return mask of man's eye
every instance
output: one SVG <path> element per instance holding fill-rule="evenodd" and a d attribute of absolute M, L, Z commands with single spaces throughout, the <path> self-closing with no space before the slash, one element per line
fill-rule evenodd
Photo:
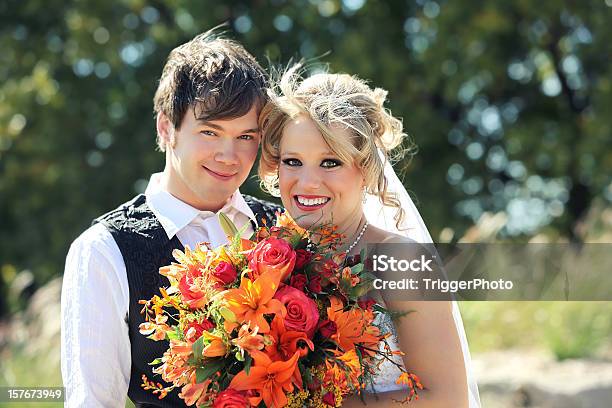
<path fill-rule="evenodd" d="M 282 160 L 283 164 L 290 166 L 300 166 L 301 164 L 301 163 L 298 159 L 288 158 L 290 159 L 286 159 Z"/>
<path fill-rule="evenodd" d="M 254 138 L 254 136 L 246 134 L 244 135 L 239 136 L 239 139 L 242 140 L 253 140 Z"/>
<path fill-rule="evenodd" d="M 208 130 L 204 130 L 200 131 L 201 134 L 209 136 L 216 136 L 216 133 L 212 131 Z"/>
<path fill-rule="evenodd" d="M 341 162 L 337 160 L 329 159 L 327 159 L 323 161 L 322 160 L 321 167 L 328 168 L 333 168 L 341 165 Z"/>

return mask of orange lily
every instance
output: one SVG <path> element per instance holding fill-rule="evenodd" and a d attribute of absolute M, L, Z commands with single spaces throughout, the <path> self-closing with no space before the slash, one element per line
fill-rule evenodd
<path fill-rule="evenodd" d="M 325 360 L 326 370 L 324 380 L 323 380 L 325 384 L 332 384 L 343 390 L 349 390 L 352 388 L 360 388 L 359 379 L 361 372 L 361 364 L 354 348 L 346 353 L 341 353 L 337 351 L 329 350 L 338 357 L 336 360 Z"/>
<path fill-rule="evenodd" d="M 292 330 L 286 330 L 284 323 L 283 318 L 277 315 L 272 322 L 272 330 L 270 334 L 273 339 L 275 347 L 270 347 L 266 348 L 270 357 L 274 359 L 288 358 L 298 351 L 301 358 L 309 354 L 307 348 L 298 346 L 298 341 L 303 340 L 310 350 L 314 350 L 314 344 L 308 337 L 306 333 Z M 279 358 L 275 358 L 280 353 Z"/>
<path fill-rule="evenodd" d="M 207 331 L 202 332 L 202 337 L 204 337 L 204 341 L 208 343 L 204 348 L 202 354 L 205 357 L 215 357 L 224 356 L 227 352 L 227 347 L 222 337 L 219 336 Z"/>
<path fill-rule="evenodd" d="M 310 350 L 314 350 L 314 343 L 308 338 L 306 333 L 292 330 L 286 330 L 282 317 L 277 315 L 272 322 L 272 329 L 270 334 L 273 344 L 265 348 L 266 354 L 274 361 L 286 359 L 298 352 L 300 358 L 308 355 L 308 349 L 305 347 L 299 347 L 298 342 L 303 341 Z M 302 378 L 297 364 L 293 374 L 293 382 L 302 388 Z"/>
<path fill-rule="evenodd" d="M 180 398 L 184 399 L 186 405 L 189 406 L 196 404 L 196 406 L 200 406 L 211 399 L 212 395 L 208 393 L 208 388 L 212 381 L 209 379 L 201 383 L 196 383 L 196 375 L 194 371 L 190 378 L 190 382 L 184 386 L 179 394 Z"/>
<path fill-rule="evenodd" d="M 228 307 L 235 316 L 237 322 L 242 323 L 250 323 L 251 327 L 259 327 L 259 333 L 269 333 L 270 327 L 264 316 L 265 314 L 278 313 L 284 316 L 286 312 L 284 305 L 278 300 L 273 298 L 278 288 L 280 281 L 280 273 L 277 271 L 270 271 L 261 275 L 253 281 L 246 277 L 243 277 L 239 288 L 227 290 L 224 295 Z"/>
<path fill-rule="evenodd" d="M 229 387 L 240 391 L 249 390 L 255 390 L 259 392 L 259 397 L 255 397 L 251 402 L 257 405 L 263 400 L 267 407 L 284 407 L 287 403 L 286 392 L 292 392 L 294 388 L 292 381 L 292 375 L 295 370 L 299 356 L 297 351 L 292 358 L 286 361 L 277 361 L 273 362 L 265 353 L 259 351 L 255 351 L 251 353 L 254 362 L 254 366 L 250 368 L 248 376 L 244 370 L 238 373 L 232 380 Z"/>
<path fill-rule="evenodd" d="M 263 336 L 258 333 L 258 327 L 251 331 L 249 324 L 245 324 L 241 326 L 238 335 L 236 339 L 231 340 L 231 343 L 235 345 L 239 348 L 241 354 L 244 358 L 244 351 L 251 352 L 255 350 L 262 350 L 265 345 L 265 340 Z"/>
<path fill-rule="evenodd" d="M 151 335 L 150 338 L 156 341 L 164 340 L 166 337 L 166 333 L 172 331 L 172 328 L 166 324 L 168 317 L 164 315 L 156 315 L 155 319 L 155 323 L 151 322 L 144 322 L 139 325 L 139 332 L 144 335 Z"/>
<path fill-rule="evenodd" d="M 196 370 L 186 364 L 192 353 L 192 344 L 177 340 L 170 340 L 169 347 L 164 353 L 162 360 L 163 364 L 153 369 L 153 373 L 161 374 L 164 381 L 170 382 L 176 384 L 184 380 L 189 377 L 190 373 Z"/>
<path fill-rule="evenodd" d="M 299 226 L 291 216 L 286 212 L 277 214 L 277 219 L 276 226 L 281 227 L 285 229 L 293 232 L 301 236 L 305 236 L 307 231 L 303 228 Z"/>
<path fill-rule="evenodd" d="M 327 308 L 328 319 L 334 322 L 337 327 L 337 332 L 330 337 L 346 352 L 355 348 L 355 344 L 359 343 L 377 346 L 379 339 L 379 332 L 377 328 L 369 324 L 370 320 L 367 312 L 357 308 L 346 311 L 342 311 L 344 306 L 341 300 L 336 297 L 330 297 L 331 306 Z"/>

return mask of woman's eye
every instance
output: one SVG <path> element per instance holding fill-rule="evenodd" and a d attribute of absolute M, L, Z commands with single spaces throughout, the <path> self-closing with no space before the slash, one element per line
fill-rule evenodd
<path fill-rule="evenodd" d="M 243 135 L 239 136 L 239 139 L 244 140 L 253 140 L 254 138 L 254 136 L 245 134 L 246 135 Z"/>
<path fill-rule="evenodd" d="M 283 158 L 282 163 L 289 166 L 300 166 L 301 164 L 301 162 L 297 159 L 289 158 L 288 159 L 284 159 Z"/>
<path fill-rule="evenodd" d="M 341 162 L 337 160 L 330 159 L 326 159 L 321 163 L 321 167 L 328 168 L 333 168 L 341 165 Z"/>

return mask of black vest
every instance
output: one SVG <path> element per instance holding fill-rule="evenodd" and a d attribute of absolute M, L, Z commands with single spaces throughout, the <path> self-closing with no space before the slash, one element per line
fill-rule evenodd
<path fill-rule="evenodd" d="M 184 402 L 178 396 L 180 389 L 176 389 L 160 401 L 151 391 L 145 391 L 141 386 L 143 373 L 149 380 L 165 384 L 160 376 L 152 372 L 153 367 L 147 364 L 162 356 L 169 345 L 167 341 L 154 341 L 139 333 L 139 325 L 144 322 L 144 316 L 140 313 L 142 306 L 138 300 L 147 300 L 159 294 L 159 287 L 169 287 L 169 282 L 166 277 L 159 274 L 159 268 L 174 261 L 172 254 L 173 249 L 183 249 L 183 246 L 176 236 L 169 240 L 164 229 L 146 203 L 145 196 L 141 194 L 114 210 L 96 219 L 94 223 L 100 222 L 110 231 L 120 250 L 125 263 L 129 288 L 129 310 L 126 319 L 129 328 L 132 362 L 128 395 L 137 407 L 185 407 Z M 275 224 L 275 211 L 280 210 L 279 206 L 247 196 L 243 196 L 260 224 L 263 218 L 270 226 Z"/>

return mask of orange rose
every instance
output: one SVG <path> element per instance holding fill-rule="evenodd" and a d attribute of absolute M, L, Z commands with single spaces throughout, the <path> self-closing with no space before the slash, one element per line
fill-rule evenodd
<path fill-rule="evenodd" d="M 253 278 L 257 278 L 262 274 L 269 271 L 275 271 L 281 275 L 280 282 L 284 281 L 293 271 L 296 259 L 296 253 L 288 242 L 282 239 L 271 237 L 258 243 L 256 247 L 248 254 L 249 266 L 253 273 Z"/>

